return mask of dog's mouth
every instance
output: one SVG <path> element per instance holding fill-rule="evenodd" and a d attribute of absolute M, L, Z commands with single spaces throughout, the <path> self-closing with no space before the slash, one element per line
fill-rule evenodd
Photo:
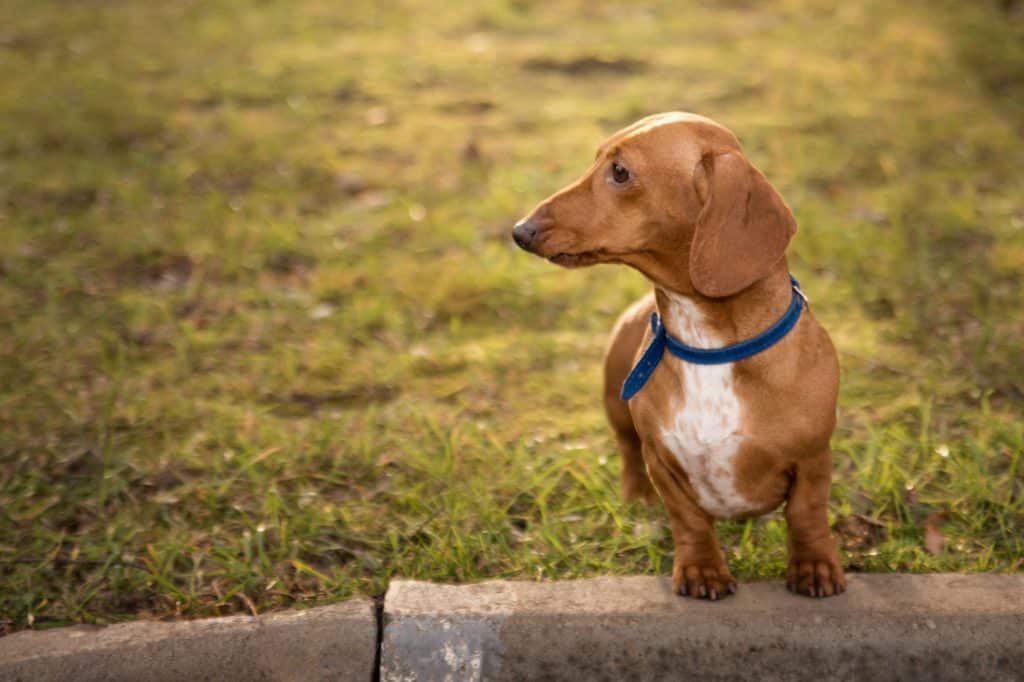
<path fill-rule="evenodd" d="M 560 252 L 548 258 L 549 262 L 568 268 L 581 267 L 601 262 L 605 262 L 609 260 L 610 254 L 603 250 L 596 250 L 592 251 L 574 253 Z"/>

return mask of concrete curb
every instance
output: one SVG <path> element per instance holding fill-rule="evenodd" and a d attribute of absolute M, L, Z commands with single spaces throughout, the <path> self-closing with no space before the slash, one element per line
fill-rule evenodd
<path fill-rule="evenodd" d="M 666 579 L 650 577 L 604 578 L 548 583 L 495 581 L 471 585 L 442 585 L 411 581 L 393 581 L 385 599 L 381 639 L 374 604 L 365 598 L 307 610 L 174 623 L 136 622 L 102 628 L 78 627 L 17 633 L 0 639 L 0 681 L 97 680 L 371 680 L 378 672 L 382 680 L 515 680 L 528 679 L 645 680 L 649 679 L 754 680 L 1024 680 L 1024 575 L 943 575 L 852 575 L 846 595 L 820 601 L 788 594 L 780 582 L 742 584 L 739 593 L 716 604 L 673 596 Z"/>
<path fill-rule="evenodd" d="M 554 583 L 498 582 L 455 586 L 406 581 L 392 582 L 385 601 L 381 664 L 381 680 L 523 680 L 527 679 L 636 680 L 664 679 L 735 680 L 1024 680 L 1024 575 L 853 575 L 845 595 L 819 600 L 789 594 L 779 582 L 743 584 L 736 596 L 714 603 L 674 596 L 667 580 L 652 577 L 604 578 Z"/>
<path fill-rule="evenodd" d="M 78 682 L 107 681 L 153 681 L 215 680 L 219 682 L 262 680 L 372 680 L 375 667 L 377 628 L 373 602 L 365 599 L 354 599 L 340 604 L 303 610 L 268 614 L 257 618 L 242 616 L 170 623 L 145 621 L 115 625 L 103 628 L 79 626 L 52 630 L 20 632 L 0 639 L 0 679 L 5 682 L 74 680 Z"/>

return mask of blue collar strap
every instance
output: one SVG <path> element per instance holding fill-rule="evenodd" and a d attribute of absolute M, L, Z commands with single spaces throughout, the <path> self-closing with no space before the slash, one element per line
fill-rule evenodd
<path fill-rule="evenodd" d="M 715 349 L 705 349 L 686 345 L 668 335 L 656 312 L 652 313 L 650 322 L 653 334 L 653 339 L 626 379 L 621 392 L 622 399 L 629 400 L 644 386 L 658 365 L 666 348 L 677 357 L 692 364 L 709 365 L 731 363 L 750 357 L 770 347 L 779 341 L 796 325 L 807 299 L 801 290 L 798 281 L 790 275 L 793 292 L 792 301 L 783 316 L 761 333 L 742 342 Z"/>

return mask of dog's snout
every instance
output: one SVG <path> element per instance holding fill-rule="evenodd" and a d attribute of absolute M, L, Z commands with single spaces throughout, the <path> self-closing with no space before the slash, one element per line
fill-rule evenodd
<path fill-rule="evenodd" d="M 538 231 L 536 221 L 531 217 L 519 221 L 513 228 L 513 239 L 517 245 L 525 250 L 530 250 Z"/>

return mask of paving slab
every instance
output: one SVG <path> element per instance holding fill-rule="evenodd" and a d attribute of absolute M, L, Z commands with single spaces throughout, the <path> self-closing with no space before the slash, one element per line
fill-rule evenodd
<path fill-rule="evenodd" d="M 875 680 L 1024 680 L 1024 575 L 850 575 L 846 594 L 821 600 L 789 594 L 780 582 L 744 583 L 736 595 L 715 603 L 674 596 L 666 579 L 650 577 L 603 578 L 551 583 L 499 581 L 457 586 L 393 580 L 385 599 L 380 679 L 387 681 L 470 680 Z"/>
<path fill-rule="evenodd" d="M 374 675 L 377 629 L 373 603 L 365 599 L 355 599 L 335 605 L 263 615 L 259 617 L 239 616 L 180 622 L 141 621 L 102 627 L 73 627 L 51 630 L 22 632 L 0 638 L 0 678 L 3 682 L 94 681 L 230 681 L 275 680 L 287 681 L 346 680 L 370 681 Z"/>

